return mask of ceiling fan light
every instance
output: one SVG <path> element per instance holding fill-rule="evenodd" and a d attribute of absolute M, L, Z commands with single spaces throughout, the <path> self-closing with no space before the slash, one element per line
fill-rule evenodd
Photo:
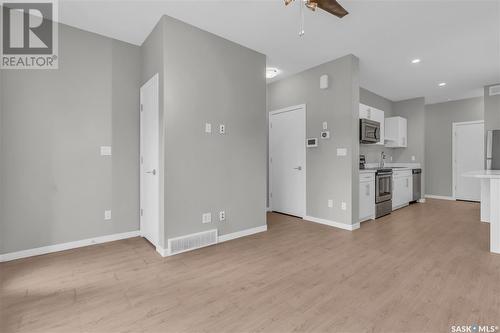
<path fill-rule="evenodd" d="M 284 0 L 285 6 L 287 6 L 292 2 L 295 0 Z"/>
<path fill-rule="evenodd" d="M 318 5 L 317 2 L 310 0 L 308 0 L 305 4 L 306 7 L 313 11 L 315 11 Z"/>

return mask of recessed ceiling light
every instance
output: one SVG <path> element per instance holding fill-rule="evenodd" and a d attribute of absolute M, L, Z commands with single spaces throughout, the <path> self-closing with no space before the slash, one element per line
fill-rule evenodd
<path fill-rule="evenodd" d="M 439 87 L 443 87 L 447 85 L 447 83 L 443 82 L 442 82 L 438 84 Z"/>
<path fill-rule="evenodd" d="M 413 64 L 416 64 L 421 62 L 421 59 L 420 59 L 416 58 L 418 59 L 414 59 L 410 62 Z"/>
<path fill-rule="evenodd" d="M 271 79 L 275 77 L 279 74 L 279 70 L 276 68 L 266 68 L 266 77 L 267 79 Z"/>

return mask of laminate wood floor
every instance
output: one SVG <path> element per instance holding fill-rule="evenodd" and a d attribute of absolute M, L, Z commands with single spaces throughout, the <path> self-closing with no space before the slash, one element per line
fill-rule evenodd
<path fill-rule="evenodd" d="M 489 226 L 479 221 L 479 205 L 474 203 L 428 200 L 427 204 L 416 204 L 375 221 L 363 223 L 361 228 L 353 232 L 345 231 L 273 213 L 268 216 L 269 231 L 169 258 L 161 258 L 145 240 L 136 238 L 14 261 L 0 264 L 1 276 L 0 332 L 283 332 L 298 331 L 345 332 L 450 332 L 451 325 L 500 325 L 500 256 L 489 253 Z"/>

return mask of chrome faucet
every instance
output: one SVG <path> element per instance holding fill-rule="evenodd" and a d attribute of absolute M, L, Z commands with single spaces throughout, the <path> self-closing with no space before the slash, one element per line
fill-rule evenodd
<path fill-rule="evenodd" d="M 381 153 L 379 166 L 380 168 L 384 168 L 386 155 L 385 154 L 383 151 Z"/>

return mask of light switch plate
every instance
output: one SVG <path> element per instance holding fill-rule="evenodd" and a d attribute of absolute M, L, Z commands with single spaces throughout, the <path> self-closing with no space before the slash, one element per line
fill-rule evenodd
<path fill-rule="evenodd" d="M 414 161 L 416 160 L 415 156 L 411 156 L 411 160 Z"/>
<path fill-rule="evenodd" d="M 210 133 L 212 132 L 212 128 L 211 123 L 206 123 L 205 126 L 205 133 Z"/>
<path fill-rule="evenodd" d="M 347 148 L 337 148 L 337 156 L 347 156 Z"/>
<path fill-rule="evenodd" d="M 328 87 L 328 75 L 325 74 L 320 77 L 320 89 L 327 89 Z"/>
<path fill-rule="evenodd" d="M 333 208 L 333 200 L 329 199 L 328 202 L 328 206 L 329 208 Z"/>
<path fill-rule="evenodd" d="M 104 213 L 104 220 L 111 220 L 112 218 L 112 211 L 110 210 L 105 210 Z"/>
<path fill-rule="evenodd" d="M 326 121 L 325 120 L 322 124 L 322 126 L 323 130 L 327 130 L 328 129 L 328 125 Z"/>
<path fill-rule="evenodd" d="M 203 214 L 202 215 L 202 223 L 211 223 L 211 213 L 205 213 Z"/>
<path fill-rule="evenodd" d="M 101 146 L 100 149 L 100 155 L 103 156 L 111 156 L 112 154 L 112 147 L 110 146 Z"/>

